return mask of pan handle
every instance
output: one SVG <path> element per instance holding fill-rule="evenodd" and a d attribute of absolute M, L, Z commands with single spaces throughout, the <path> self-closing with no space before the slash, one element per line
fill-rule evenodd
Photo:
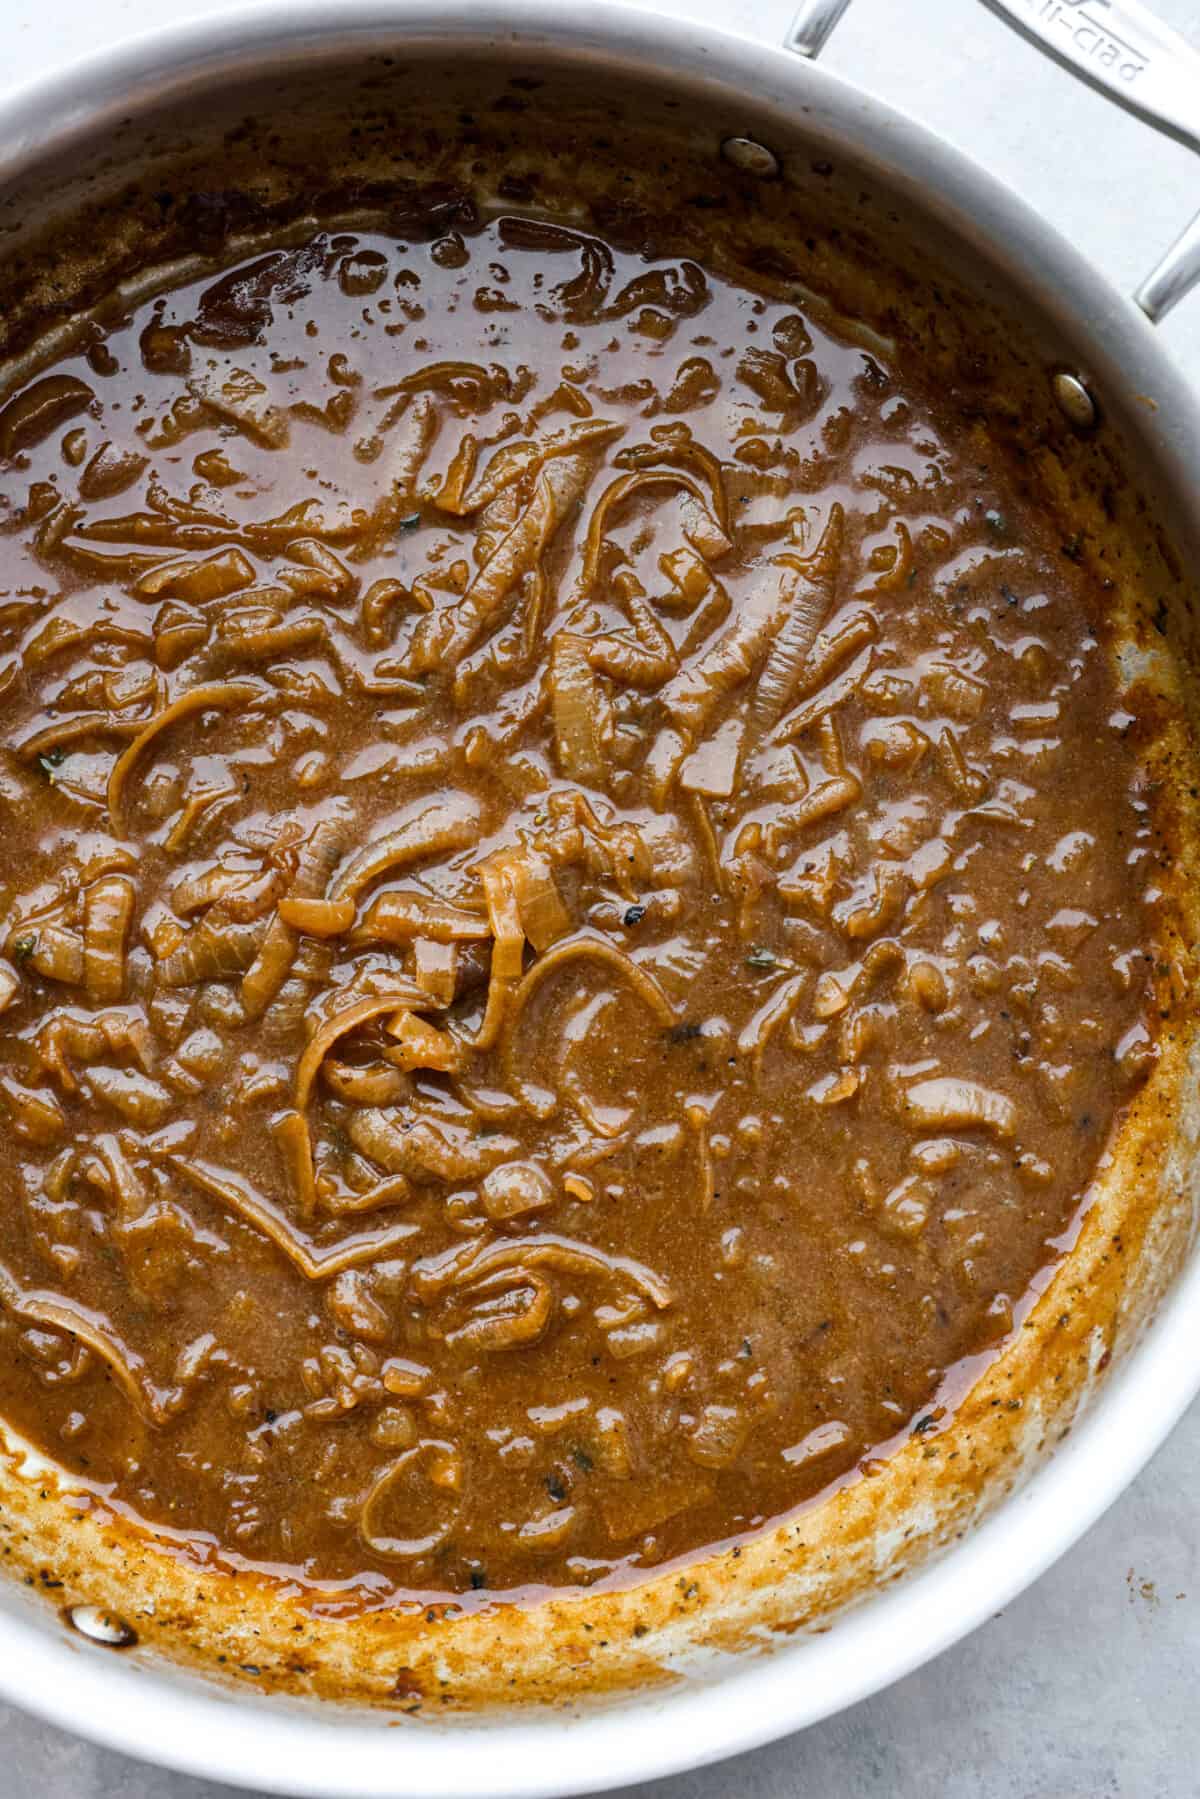
<path fill-rule="evenodd" d="M 1179 34 L 1156 19 L 1139 0 L 983 0 L 989 9 L 1083 80 L 1159 130 L 1190 147 L 1200 150 L 1200 53 Z M 1152 322 L 1159 322 L 1200 280 L 1200 218 L 1198 214 L 1139 289 L 1134 298 Z M 818 56 L 851 0 L 803 0 L 785 41 L 787 48 L 812 59 Z"/>

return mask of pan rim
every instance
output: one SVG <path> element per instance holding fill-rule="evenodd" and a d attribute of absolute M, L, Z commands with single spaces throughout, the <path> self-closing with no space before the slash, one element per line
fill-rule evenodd
<path fill-rule="evenodd" d="M 758 1747 L 864 1699 L 947 1649 L 1026 1587 L 1093 1523 L 1147 1462 L 1200 1387 L 1200 1357 L 1188 1313 L 1200 1294 L 1200 1260 L 1193 1253 L 1143 1339 L 1051 1461 L 956 1548 L 814 1638 L 704 1682 L 584 1713 L 518 1714 L 503 1721 L 420 1726 L 397 1740 L 385 1719 L 361 1725 L 331 1710 L 318 1718 L 253 1693 L 231 1695 L 169 1670 L 136 1669 L 13 1614 L 0 1613 L 0 1695 L 63 1729 L 180 1772 L 315 1799 L 392 1799 L 435 1790 L 449 1799 L 528 1799 L 597 1791 L 676 1773 Z M 581 0 L 566 15 L 549 0 L 472 0 L 449 16 L 431 0 L 411 0 L 401 15 L 385 0 L 259 0 L 256 5 L 154 31 L 0 100 L 0 179 L 175 92 L 195 92 L 286 48 L 294 59 L 364 55 L 387 44 L 417 55 L 462 44 L 547 53 L 567 62 L 608 54 L 679 83 L 691 79 L 744 95 L 755 119 L 800 107 L 815 138 L 839 128 L 898 195 L 918 208 L 937 195 L 940 222 L 967 247 L 975 246 L 1066 337 L 1085 346 L 1099 388 L 1151 395 L 1158 407 L 1130 419 L 1173 507 L 1197 529 L 1187 478 L 1200 461 L 1200 409 L 1141 313 L 1022 200 L 919 124 L 783 50 L 609 0 Z"/>

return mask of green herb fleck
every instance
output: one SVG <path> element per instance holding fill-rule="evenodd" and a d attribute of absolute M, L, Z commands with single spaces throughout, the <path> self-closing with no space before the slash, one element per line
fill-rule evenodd
<path fill-rule="evenodd" d="M 12 949 L 12 959 L 19 966 L 30 960 L 37 947 L 37 935 L 28 935 L 17 939 L 14 943 Z"/>
<path fill-rule="evenodd" d="M 593 1458 L 585 1448 L 579 1445 L 574 1445 L 571 1449 L 570 1453 L 573 1461 L 583 1474 L 587 1474 L 593 1471 L 594 1467 Z"/>
<path fill-rule="evenodd" d="M 49 781 L 54 782 L 56 772 L 65 760 L 66 752 L 62 747 L 56 747 L 43 754 L 38 754 L 37 761 L 43 773 Z"/>
<path fill-rule="evenodd" d="M 485 1569 L 479 1567 L 472 1567 L 469 1573 L 469 1582 L 471 1589 L 477 1591 L 485 1589 L 488 1583 Z"/>
<path fill-rule="evenodd" d="M 760 946 L 754 948 L 745 958 L 746 966 L 755 969 L 771 969 L 777 965 L 777 959 L 773 951 L 767 948 Z"/>
<path fill-rule="evenodd" d="M 1001 539 L 1008 537 L 1009 527 L 1006 515 L 997 509 L 988 509 L 984 515 L 984 520 L 989 532 L 995 537 Z"/>
<path fill-rule="evenodd" d="M 422 521 L 420 513 L 416 512 L 398 520 L 397 529 L 402 533 L 410 533 L 418 529 Z"/>
<path fill-rule="evenodd" d="M 568 1496 L 568 1489 L 560 1474 L 555 1470 L 545 1477 L 546 1489 L 551 1499 L 558 1503 L 564 1502 Z"/>

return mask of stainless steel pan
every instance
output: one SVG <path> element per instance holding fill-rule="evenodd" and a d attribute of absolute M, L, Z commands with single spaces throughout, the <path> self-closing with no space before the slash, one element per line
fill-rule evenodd
<path fill-rule="evenodd" d="M 47 231 L 58 219 L 78 302 L 118 266 L 124 185 L 184 157 L 196 172 L 232 153 L 220 135 L 231 116 L 256 121 L 240 149 L 271 163 L 273 139 L 318 105 L 343 124 L 382 92 L 414 112 L 429 98 L 519 80 L 552 150 L 579 109 L 602 104 L 630 135 L 661 130 L 698 166 L 726 161 L 781 182 L 791 204 L 842 209 L 849 287 L 909 258 L 914 305 L 932 267 L 952 298 L 956 329 L 1018 387 L 1055 502 L 1073 507 L 1117 564 L 1123 669 L 1161 690 L 1170 719 L 1157 770 L 1174 807 L 1181 930 L 1164 1055 L 1105 1165 L 1081 1238 L 1026 1322 L 936 1445 L 909 1444 L 880 1474 L 760 1538 L 735 1562 L 719 1556 L 633 1591 L 460 1620 L 381 1616 L 354 1625 L 313 1619 L 293 1596 L 173 1562 L 113 1519 L 79 1508 L 66 1478 L 11 1437 L 0 1457 L 0 1548 L 15 1577 L 0 1584 L 0 1693 L 63 1726 L 164 1764 L 259 1789 L 311 1795 L 548 1795 L 618 1786 L 731 1754 L 810 1723 L 911 1670 L 1005 1604 L 1078 1536 L 1138 1471 L 1200 1386 L 1200 1256 L 1195 1243 L 1198 1144 L 1190 942 L 1195 914 L 1192 720 L 1200 656 L 1192 569 L 1200 565 L 1200 416 L 1150 324 L 1200 279 L 1200 227 L 1194 225 L 1130 302 L 1012 195 L 913 121 L 869 99 L 813 62 L 848 0 L 809 0 L 781 48 L 766 47 L 611 3 L 477 0 L 450 12 L 428 0 L 266 0 L 252 9 L 175 29 L 98 58 L 0 108 L 0 245 L 11 321 L 56 297 Z M 1095 0 L 990 0 L 1023 30 L 1128 108 L 1199 146 L 1200 63 L 1138 6 Z M 885 246 L 878 268 L 857 268 L 855 245 Z"/>

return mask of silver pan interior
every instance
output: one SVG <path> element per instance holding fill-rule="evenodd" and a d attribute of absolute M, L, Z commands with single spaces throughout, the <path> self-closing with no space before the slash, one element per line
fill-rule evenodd
<path fill-rule="evenodd" d="M 1164 721 L 1155 752 L 1178 859 L 1177 998 L 1158 1069 L 1111 1151 L 1079 1246 L 938 1445 L 906 1447 L 883 1475 L 764 1535 L 734 1564 L 718 1557 L 635 1590 L 452 1621 L 380 1617 L 360 1626 L 316 1626 L 299 1601 L 260 1581 L 198 1576 L 111 1519 L 78 1513 L 54 1470 L 12 1441 L 0 1466 L 0 1542 L 16 1576 L 0 1588 L 0 1686 L 17 1702 L 123 1749 L 196 1772 L 285 1793 L 529 1794 L 592 1790 L 710 1760 L 811 1722 L 915 1667 L 1007 1601 L 1078 1534 L 1138 1470 L 1200 1383 L 1200 1359 L 1187 1318 L 1200 1286 L 1194 1246 L 1195 1083 L 1191 1068 L 1191 720 L 1194 705 L 1197 416 L 1142 318 L 1016 201 L 913 124 L 797 59 L 608 4 L 473 6 L 450 17 L 422 0 L 404 13 L 347 0 L 341 5 L 262 6 L 223 22 L 177 30 L 12 102 L 0 118 L 0 228 L 5 353 L 20 352 L 29 330 L 61 326 L 116 281 L 180 252 L 147 196 L 164 187 L 257 191 L 304 206 L 345 182 L 417 178 L 436 151 L 429 129 L 466 111 L 487 122 L 486 161 L 539 141 L 564 204 L 580 186 L 661 206 L 697 182 L 730 182 L 720 143 L 747 134 L 772 148 L 784 172 L 769 191 L 734 185 L 739 231 L 785 269 L 789 243 L 815 242 L 798 274 L 848 312 L 967 366 L 996 429 L 1028 437 L 1048 503 L 1070 514 L 1115 585 L 1122 669 L 1157 695 Z M 1084 375 L 1100 403 L 1100 428 L 1081 437 L 1054 407 L 1050 379 L 1063 368 Z M 68 1630 L 62 1613 L 90 1603 L 123 1615 L 138 1643 L 117 1653 Z M 231 1682 L 222 1670 L 249 1662 L 261 1673 Z"/>

